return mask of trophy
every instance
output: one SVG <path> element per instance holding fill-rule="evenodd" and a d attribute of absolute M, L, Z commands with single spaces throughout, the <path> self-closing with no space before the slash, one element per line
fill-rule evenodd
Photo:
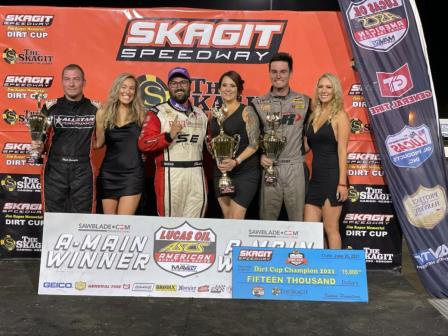
<path fill-rule="evenodd" d="M 31 136 L 32 141 L 43 141 L 45 137 L 47 129 L 51 123 L 51 119 L 47 117 L 42 114 L 34 114 L 27 117 L 27 125 L 30 130 Z M 30 155 L 27 160 L 28 163 L 36 165 L 42 164 L 43 160 L 38 150 L 34 149 L 30 149 Z M 39 110 L 41 106 L 41 98 L 38 94 L 37 103 Z"/>
<path fill-rule="evenodd" d="M 239 144 L 240 140 L 240 136 L 236 135 L 233 137 L 228 135 L 224 133 L 223 124 L 225 118 L 224 113 L 228 107 L 224 106 L 221 108 L 213 108 L 212 111 L 213 115 L 216 119 L 220 129 L 220 133 L 211 140 L 209 145 L 211 150 L 211 154 L 219 165 L 223 160 L 228 159 L 232 159 L 235 155 L 238 149 Z M 228 196 L 233 195 L 235 191 L 235 188 L 230 178 L 225 171 L 220 178 L 218 184 L 219 191 L 221 196 Z"/>
<path fill-rule="evenodd" d="M 286 136 L 278 137 L 276 133 L 279 127 L 279 122 L 282 117 L 281 112 L 281 106 L 280 102 L 274 102 L 261 102 L 260 104 L 261 110 L 264 110 L 266 114 L 266 121 L 268 130 L 261 141 L 261 146 L 265 154 L 270 160 L 275 161 L 277 160 L 286 144 Z M 273 165 L 272 165 L 265 169 L 264 179 L 265 185 L 276 185 L 278 179 L 276 170 Z"/>

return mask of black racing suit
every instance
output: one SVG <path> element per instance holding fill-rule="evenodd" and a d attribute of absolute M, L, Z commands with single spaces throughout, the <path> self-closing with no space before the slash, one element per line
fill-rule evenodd
<path fill-rule="evenodd" d="M 44 168 L 43 189 L 43 202 L 45 206 L 45 211 L 52 212 L 87 213 L 94 212 L 95 203 L 94 180 L 93 168 L 91 159 L 93 140 L 93 132 L 95 124 L 95 117 L 98 105 L 93 103 L 88 99 L 84 97 L 79 101 L 71 101 L 63 97 L 56 100 L 47 101 L 41 113 L 51 118 L 51 125 L 49 135 L 46 142 L 47 156 Z"/>

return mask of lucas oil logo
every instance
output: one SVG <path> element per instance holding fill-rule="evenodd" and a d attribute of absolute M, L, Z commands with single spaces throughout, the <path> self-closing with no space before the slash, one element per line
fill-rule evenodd
<path fill-rule="evenodd" d="M 286 27 L 287 20 L 246 20 L 171 18 L 140 18 L 129 21 L 125 30 L 122 41 L 118 51 L 117 61 L 175 62 L 237 63 L 248 63 L 252 64 L 267 63 L 278 50 Z"/>
<path fill-rule="evenodd" d="M 210 229 L 201 230 L 190 226 L 186 220 L 183 224 L 176 228 L 168 228 L 162 227 L 155 232 L 154 247 L 154 259 L 158 266 L 167 271 L 182 277 L 188 277 L 206 270 L 212 266 L 216 258 L 216 234 Z"/>
<path fill-rule="evenodd" d="M 364 49 L 386 52 L 390 50 L 402 40 L 406 35 L 408 31 L 408 19 L 406 9 L 402 0 L 366 0 L 358 2 L 352 2 L 348 8 L 346 14 L 352 37 L 355 43 L 360 47 Z"/>
<path fill-rule="evenodd" d="M 433 153 L 433 144 L 429 129 L 425 124 L 418 127 L 405 126 L 401 131 L 393 135 L 389 135 L 386 139 L 385 143 L 387 148 L 390 159 L 395 166 L 405 168 L 416 168 L 423 164 Z"/>

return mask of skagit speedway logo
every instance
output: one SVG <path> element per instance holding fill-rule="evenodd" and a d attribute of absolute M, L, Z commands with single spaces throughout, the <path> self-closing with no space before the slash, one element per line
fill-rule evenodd
<path fill-rule="evenodd" d="M 278 50 L 287 24 L 287 20 L 236 20 L 212 19 L 166 18 L 142 18 L 132 20 L 128 22 L 117 57 L 118 61 L 183 62 L 230 63 L 249 63 L 254 64 L 267 63 Z"/>
<path fill-rule="evenodd" d="M 205 271 L 213 265 L 216 258 L 216 234 L 210 229 L 201 230 L 191 226 L 185 221 L 182 225 L 176 228 L 168 228 L 162 227 L 155 232 L 154 247 L 154 260 L 158 266 L 167 271 L 182 277 L 187 277 Z"/>
<path fill-rule="evenodd" d="M 355 43 L 360 47 L 364 49 L 386 52 L 390 50 L 402 40 L 406 35 L 408 31 L 408 21 L 406 8 L 402 0 L 367 0 L 354 3 L 353 1 L 348 8 L 346 14 L 352 37 Z"/>

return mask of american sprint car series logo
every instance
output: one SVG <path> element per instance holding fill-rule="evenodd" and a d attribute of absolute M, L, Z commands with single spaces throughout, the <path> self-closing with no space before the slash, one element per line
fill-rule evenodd
<path fill-rule="evenodd" d="M 129 21 L 125 29 L 123 37 L 117 56 L 118 61 L 182 62 L 231 63 L 248 63 L 252 64 L 267 63 L 278 50 L 284 34 L 287 22 L 286 20 L 247 20 L 172 18 L 137 18 Z"/>
<path fill-rule="evenodd" d="M 183 224 L 175 228 L 168 228 L 162 227 L 155 232 L 154 247 L 154 260 L 158 266 L 166 271 L 182 277 L 188 277 L 206 270 L 214 264 L 216 257 L 216 234 L 210 229 L 205 229 L 201 230 L 190 226 L 186 220 Z"/>
<path fill-rule="evenodd" d="M 352 2 L 347 10 L 346 14 L 350 28 L 351 34 L 354 41 L 361 48 L 375 51 L 386 52 L 390 50 L 402 40 L 406 35 L 409 27 L 406 8 L 402 0 L 367 0 L 359 2 Z"/>
<path fill-rule="evenodd" d="M 418 127 L 411 127 L 406 125 L 401 131 L 393 135 L 387 137 L 385 142 L 391 162 L 397 167 L 406 168 L 416 168 L 423 164 L 433 153 L 433 144 L 429 128 L 424 124 Z"/>

